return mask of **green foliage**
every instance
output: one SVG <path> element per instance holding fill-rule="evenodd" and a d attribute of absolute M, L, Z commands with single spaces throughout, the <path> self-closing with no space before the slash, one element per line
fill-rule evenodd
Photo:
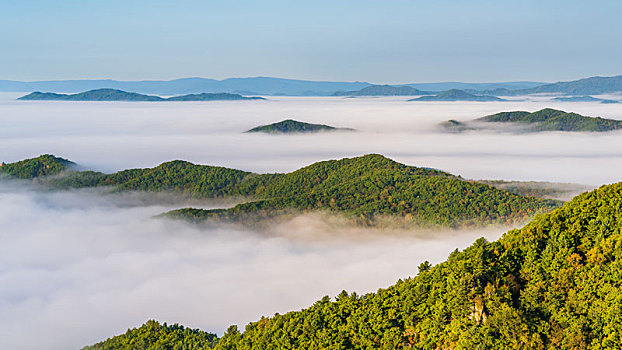
<path fill-rule="evenodd" d="M 306 309 L 262 319 L 246 326 L 242 334 L 236 328 L 221 339 L 216 349 L 449 349 L 616 349 L 622 342 L 622 284 L 622 184 L 616 184 L 582 195 L 551 213 L 540 217 L 522 229 L 509 231 L 498 242 L 488 242 L 482 238 L 463 251 L 454 251 L 447 261 L 431 268 L 425 263 L 420 265 L 418 275 L 376 292 L 361 296 L 342 292 L 333 301 L 325 297 Z"/>
<path fill-rule="evenodd" d="M 52 178 L 38 178 L 39 182 L 53 188 L 107 187 L 113 192 L 128 191 L 169 192 L 196 199 L 244 199 L 249 201 L 229 209 L 208 210 L 182 209 L 168 213 L 173 218 L 185 218 L 195 221 L 231 222 L 258 225 L 270 218 L 283 218 L 310 211 L 323 211 L 341 215 L 356 224 L 365 225 L 387 224 L 408 227 L 416 226 L 441 227 L 477 226 L 495 223 L 507 224 L 525 220 L 539 212 L 552 210 L 559 202 L 520 196 L 485 185 L 468 181 L 437 170 L 407 166 L 376 154 L 366 156 L 319 162 L 287 174 L 259 174 L 221 167 L 197 165 L 179 160 L 165 163 L 153 168 L 126 170 L 111 174 L 88 171 L 71 171 Z M 2 166 L 6 169 L 13 169 L 21 164 L 41 164 L 37 158 Z M 36 177 L 39 173 L 32 171 L 23 171 L 26 178 Z M 57 171 L 41 175 L 57 174 Z"/>
<path fill-rule="evenodd" d="M 321 124 L 312 124 L 289 119 L 279 122 L 267 125 L 259 126 L 251 129 L 246 132 L 251 133 L 260 132 L 265 133 L 305 133 L 325 131 L 350 130 L 353 129 L 343 129 Z"/>
<path fill-rule="evenodd" d="M 522 111 L 512 112 L 503 112 L 477 119 L 479 121 L 487 122 L 516 123 L 531 125 L 529 131 L 574 131 L 601 132 L 622 129 L 622 121 L 601 118 L 587 117 L 574 113 L 569 113 L 562 111 L 548 108 L 532 113 Z"/>
<path fill-rule="evenodd" d="M 62 158 L 56 157 L 52 155 L 46 154 L 38 157 L 7 164 L 3 163 L 0 164 L 0 175 L 5 175 L 11 177 L 22 179 L 33 179 L 46 176 L 56 175 L 69 169 L 70 167 L 75 166 L 75 163 Z"/>
<path fill-rule="evenodd" d="M 179 210 L 169 213 L 177 219 L 187 213 L 193 221 L 215 220 L 254 223 L 267 218 L 278 217 L 291 212 L 324 211 L 341 214 L 358 224 L 375 225 L 388 218 L 392 219 L 391 224 L 407 226 L 448 227 L 477 226 L 494 223 L 511 223 L 523 220 L 542 211 L 548 211 L 559 204 L 554 201 L 520 196 L 485 185 L 467 181 L 437 170 L 407 166 L 393 161 L 380 155 L 371 155 L 316 163 L 288 174 L 278 176 L 263 186 L 256 186 L 255 198 L 259 200 L 241 204 L 226 210 Z"/>
<path fill-rule="evenodd" d="M 216 344 L 218 339 L 216 335 L 195 329 L 186 328 L 177 324 L 171 325 L 161 324 L 156 321 L 150 320 L 140 327 L 133 329 L 128 329 L 126 333 L 118 336 L 113 337 L 99 343 L 82 348 L 82 350 L 203 350 L 212 349 Z"/>

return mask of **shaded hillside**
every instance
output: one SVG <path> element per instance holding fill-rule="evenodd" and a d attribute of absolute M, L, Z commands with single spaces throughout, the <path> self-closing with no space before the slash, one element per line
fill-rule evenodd
<path fill-rule="evenodd" d="M 489 242 L 482 237 L 462 251 L 454 250 L 446 261 L 433 267 L 425 261 L 408 277 L 387 288 L 363 295 L 343 291 L 333 299 L 326 296 L 304 309 L 262 318 L 243 327 L 230 326 L 215 348 L 225 350 L 260 349 L 548 349 L 617 349 L 622 342 L 619 326 L 622 322 L 622 248 L 622 184 L 613 184 L 578 196 L 557 210 L 539 217 L 521 229 L 511 230 L 496 242 Z M 110 350 L 130 349 L 130 347 L 110 346 Z"/>
<path fill-rule="evenodd" d="M 114 89 L 97 89 L 75 94 L 65 94 L 34 92 L 17 99 L 20 100 L 49 100 L 72 101 L 203 101 L 226 100 L 264 100 L 264 98 L 258 97 L 245 97 L 238 94 L 222 93 L 207 93 L 176 96 L 168 98 L 164 98 L 157 96 L 146 95 Z"/>
<path fill-rule="evenodd" d="M 332 94 L 335 96 L 416 96 L 432 94 L 432 93 L 424 91 L 419 90 L 410 86 L 402 86 L 380 85 L 372 85 L 357 91 L 339 91 Z"/>
<path fill-rule="evenodd" d="M 250 133 L 254 133 L 258 132 L 265 133 L 307 133 L 329 131 L 353 131 L 353 129 L 345 128 L 338 128 L 321 124 L 312 124 L 289 119 L 276 123 L 255 127 L 245 132 Z"/>
<path fill-rule="evenodd" d="M 408 100 L 409 101 L 476 101 L 480 102 L 497 101 L 505 101 L 502 99 L 497 97 L 485 95 L 478 95 L 455 89 L 452 89 L 435 95 L 429 96 L 424 96 Z"/>
<path fill-rule="evenodd" d="M 2 175 L 20 179 L 33 179 L 41 177 L 56 175 L 76 165 L 76 164 L 68 160 L 51 155 L 47 154 L 38 157 L 7 164 L 4 162 L 0 164 L 0 176 Z"/>

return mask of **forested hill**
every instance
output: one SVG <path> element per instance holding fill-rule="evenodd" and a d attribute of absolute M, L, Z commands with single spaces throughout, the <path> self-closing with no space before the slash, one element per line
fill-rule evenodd
<path fill-rule="evenodd" d="M 622 121 L 597 117 L 589 117 L 574 113 L 548 108 L 534 112 L 520 111 L 502 112 L 480 118 L 470 121 L 462 122 L 451 120 L 439 124 L 440 128 L 447 132 L 459 132 L 483 130 L 530 132 L 556 131 L 571 132 L 606 132 L 622 129 Z M 511 128 L 502 128 L 496 127 L 502 124 L 508 125 Z M 496 123 L 496 126 L 489 123 Z"/>
<path fill-rule="evenodd" d="M 218 339 L 216 334 L 209 333 L 194 329 L 187 328 L 177 324 L 171 325 L 161 324 L 156 321 L 150 320 L 140 327 L 132 329 L 128 329 L 126 333 L 118 336 L 113 337 L 96 344 L 82 348 L 82 350 L 147 350 L 201 350 L 213 348 L 216 344 Z"/>
<path fill-rule="evenodd" d="M 488 122 L 521 124 L 530 126 L 529 131 L 576 131 L 599 132 L 617 130 L 622 129 L 622 121 L 601 118 L 599 117 L 588 117 L 573 113 L 548 108 L 531 113 L 522 111 L 510 112 L 503 112 L 477 119 L 475 121 Z"/>
<path fill-rule="evenodd" d="M 496 223 L 513 223 L 525 220 L 539 212 L 548 211 L 557 206 L 558 202 L 536 198 L 526 197 L 500 190 L 490 186 L 468 181 L 437 170 L 407 166 L 378 155 L 373 155 L 320 162 L 287 174 L 278 175 L 261 186 L 253 186 L 256 190 L 254 200 L 228 209 L 207 210 L 187 208 L 169 212 L 168 217 L 186 219 L 198 222 L 229 222 L 249 224 L 260 223 L 266 220 L 309 212 L 320 212 L 338 214 L 357 224 L 368 225 L 381 225 L 386 224 L 407 226 L 444 227 L 478 226 Z"/>
<path fill-rule="evenodd" d="M 113 192 L 125 191 L 169 192 L 197 199 L 212 199 L 217 198 L 247 201 L 230 209 L 205 210 L 188 208 L 170 212 L 167 216 L 200 222 L 260 225 L 272 219 L 285 219 L 293 215 L 310 212 L 318 212 L 336 214 L 355 224 L 442 227 L 478 226 L 497 223 L 508 224 L 526 220 L 537 213 L 551 210 L 560 203 L 555 201 L 522 196 L 454 176 L 437 170 L 403 165 L 376 153 L 359 157 L 319 162 L 287 174 L 258 174 L 221 167 L 198 165 L 183 161 L 171 161 L 153 168 L 124 170 L 113 174 L 106 174 L 90 171 L 74 171 L 50 178 L 38 178 L 38 183 L 55 188 L 107 187 Z"/>
<path fill-rule="evenodd" d="M 308 133 L 328 131 L 354 131 L 353 129 L 345 128 L 338 128 L 322 124 L 314 124 L 302 122 L 290 119 L 288 119 L 276 123 L 255 127 L 245 132 L 250 133 L 265 133 L 276 134 L 299 133 Z"/>
<path fill-rule="evenodd" d="M 25 160 L 7 164 L 3 162 L 0 165 L 0 175 L 21 179 L 31 179 L 59 174 L 76 165 L 76 164 L 66 159 L 53 156 L 53 155 L 46 154 L 35 158 Z"/>
<path fill-rule="evenodd" d="M 622 342 L 622 283 L 622 184 L 613 184 L 578 196 L 557 210 L 539 217 L 521 229 L 509 231 L 499 241 L 489 242 L 481 238 L 463 251 L 455 250 L 445 262 L 432 267 L 425 261 L 408 277 L 385 289 L 363 295 L 343 291 L 333 301 L 327 296 L 303 310 L 279 314 L 250 323 L 242 329 L 232 325 L 214 348 L 224 350 L 261 349 L 548 349 L 617 349 Z M 100 349 L 119 350 L 132 349 L 113 339 L 100 344 Z M 207 349 L 198 344 L 194 347 L 188 342 L 186 348 Z M 165 335 L 153 331 L 153 338 L 160 339 Z M 123 339 L 126 344 L 131 343 L 126 334 Z"/>
<path fill-rule="evenodd" d="M 20 100 L 48 100 L 71 101 L 163 101 L 205 101 L 228 100 L 265 100 L 261 97 L 246 97 L 238 94 L 224 93 L 207 93 L 183 95 L 164 98 L 159 96 L 147 95 L 132 92 L 128 92 L 120 90 L 103 88 L 105 89 L 96 89 L 74 94 L 62 94 L 46 92 L 34 92 L 17 99 Z"/>

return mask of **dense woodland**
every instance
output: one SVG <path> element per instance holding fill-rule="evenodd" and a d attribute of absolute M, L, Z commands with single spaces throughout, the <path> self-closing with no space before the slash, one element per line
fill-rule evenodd
<path fill-rule="evenodd" d="M 47 154 L 34 158 L 20 161 L 13 163 L 0 163 L 0 176 L 3 176 L 20 179 L 33 179 L 56 175 L 68 170 L 76 164 L 68 160 Z"/>
<path fill-rule="evenodd" d="M 361 225 L 395 225 L 407 227 L 450 227 L 479 226 L 496 223 L 507 224 L 526 220 L 538 213 L 549 211 L 560 204 L 556 201 L 522 196 L 461 178 L 438 170 L 408 166 L 376 154 L 319 162 L 287 174 L 256 174 L 228 168 L 198 165 L 183 161 L 175 161 L 164 163 L 154 168 L 126 170 L 111 174 L 88 171 L 65 172 L 60 176 L 39 179 L 39 183 L 55 188 L 109 187 L 112 192 L 123 191 L 171 192 L 198 199 L 233 198 L 247 201 L 230 209 L 205 210 L 195 209 L 182 209 L 169 213 L 168 217 L 188 219 L 196 222 L 235 223 L 246 225 L 260 225 L 270 219 L 283 218 L 306 212 L 321 212 L 338 214 L 353 223 Z"/>
<path fill-rule="evenodd" d="M 162 324 L 152 320 L 147 322 L 139 328 L 132 329 L 128 329 L 125 334 L 111 338 L 91 346 L 86 346 L 81 350 L 116 350 L 120 349 L 135 350 L 204 350 L 211 349 L 217 344 L 217 335 L 196 329 L 192 329 L 176 324 L 172 325 Z"/>
<path fill-rule="evenodd" d="M 499 241 L 489 242 L 482 238 L 463 251 L 454 251 L 446 261 L 434 267 L 425 261 L 415 270 L 417 262 L 413 262 L 413 275 L 388 288 L 364 295 L 344 291 L 333 299 L 326 296 L 306 309 L 262 318 L 243 327 L 231 326 L 214 348 L 223 350 L 278 349 L 581 349 L 617 349 L 622 342 L 622 231 L 622 184 L 614 184 L 580 195 L 553 212 L 540 216 L 521 229 L 509 231 Z M 121 346 L 106 349 L 134 349 Z"/>
<path fill-rule="evenodd" d="M 476 121 L 506 123 L 513 123 L 517 124 L 530 125 L 530 131 L 574 131 L 597 132 L 609 131 L 622 129 L 622 121 L 601 118 L 599 117 L 588 117 L 573 113 L 547 108 L 532 113 L 523 111 L 509 112 L 503 112 L 477 119 Z"/>
<path fill-rule="evenodd" d="M 338 128 L 322 124 L 314 124 L 302 122 L 290 119 L 288 119 L 275 123 L 256 127 L 247 131 L 247 133 L 255 133 L 259 132 L 264 133 L 278 134 L 291 133 L 307 133 L 329 131 L 353 131 L 353 129 L 342 128 Z"/>

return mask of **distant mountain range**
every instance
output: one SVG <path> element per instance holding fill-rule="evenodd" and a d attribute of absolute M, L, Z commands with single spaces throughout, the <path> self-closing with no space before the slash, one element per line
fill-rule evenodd
<path fill-rule="evenodd" d="M 402 96 L 415 96 L 428 95 L 435 94 L 432 92 L 419 90 L 410 86 L 402 86 L 380 85 L 372 85 L 356 91 L 338 91 L 333 94 L 333 96 Z"/>
<path fill-rule="evenodd" d="M 265 100 L 265 98 L 259 97 L 246 97 L 238 94 L 224 93 L 211 93 L 191 94 L 164 98 L 157 96 L 147 95 L 119 90 L 103 88 L 74 94 L 66 94 L 34 92 L 21 97 L 17 100 L 48 100 L 71 101 L 205 101 L 228 100 Z"/>
<path fill-rule="evenodd" d="M 478 95 L 466 92 L 462 90 L 452 89 L 435 95 L 427 96 L 423 96 L 416 98 L 408 100 L 409 101 L 475 101 L 479 102 L 498 101 L 506 101 L 502 99 L 494 96 L 484 95 Z"/>
<path fill-rule="evenodd" d="M 122 90 L 145 94 L 151 94 L 165 96 L 186 94 L 211 93 L 235 93 L 243 95 L 322 96 L 411 96 L 431 94 L 454 89 L 459 89 L 472 94 L 501 96 L 524 95 L 540 93 L 551 93 L 572 96 L 580 96 L 622 92 L 622 75 L 610 77 L 593 77 L 572 81 L 552 83 L 533 82 L 529 81 L 481 83 L 448 82 L 432 83 L 412 83 L 389 85 L 376 85 L 365 82 L 343 82 L 313 81 L 264 77 L 234 78 L 219 80 L 200 78 L 187 78 L 164 81 L 149 80 L 145 81 L 83 80 L 35 81 L 31 82 L 0 80 L 0 92 L 21 92 L 44 91 L 60 93 L 74 93 L 89 90 L 105 88 Z"/>
<path fill-rule="evenodd" d="M 498 88 L 491 90 L 484 90 L 482 93 L 499 96 L 521 95 L 538 94 L 556 94 L 572 96 L 576 96 L 595 95 L 622 92 L 622 75 L 610 77 L 591 77 L 573 81 L 561 82 L 546 84 L 529 88 L 521 89 L 516 89 Z"/>
<path fill-rule="evenodd" d="M 354 129 L 346 128 L 338 128 L 322 124 L 312 124 L 289 119 L 275 123 L 256 127 L 247 131 L 247 133 L 258 133 L 281 134 L 304 133 L 322 132 L 331 131 L 354 131 Z"/>
<path fill-rule="evenodd" d="M 188 78 L 165 81 L 128 81 L 106 80 L 71 80 L 27 82 L 0 80 L 0 92 L 21 92 L 44 91 L 63 93 L 74 93 L 88 90 L 104 88 L 116 89 L 146 94 L 152 94 L 165 96 L 185 94 L 193 94 L 209 92 L 214 93 L 224 92 L 245 95 L 284 95 L 307 96 L 328 96 L 339 90 L 359 90 L 372 84 L 360 82 L 327 82 L 261 77 L 251 78 L 233 78 L 222 80 L 199 78 Z"/>
<path fill-rule="evenodd" d="M 208 92 L 214 93 L 223 92 L 236 93 L 244 95 L 252 95 L 331 96 L 338 92 L 355 92 L 371 86 L 380 86 L 365 82 L 338 82 L 312 81 L 263 77 L 251 77 L 249 78 L 234 78 L 219 80 L 200 78 L 187 78 L 164 81 L 121 81 L 108 79 L 104 80 L 66 80 L 25 82 L 21 81 L 0 80 L 0 92 L 21 92 L 44 91 L 60 93 L 75 93 L 94 89 L 107 88 L 128 91 L 145 94 L 152 94 L 165 96 L 185 94 L 192 94 Z M 409 91 L 423 90 L 436 92 L 455 88 L 481 90 L 500 88 L 511 90 L 529 88 L 545 84 L 536 82 L 466 83 L 449 82 L 441 83 L 397 84 L 401 87 L 416 89 Z M 408 96 L 412 94 L 398 94 Z"/>

